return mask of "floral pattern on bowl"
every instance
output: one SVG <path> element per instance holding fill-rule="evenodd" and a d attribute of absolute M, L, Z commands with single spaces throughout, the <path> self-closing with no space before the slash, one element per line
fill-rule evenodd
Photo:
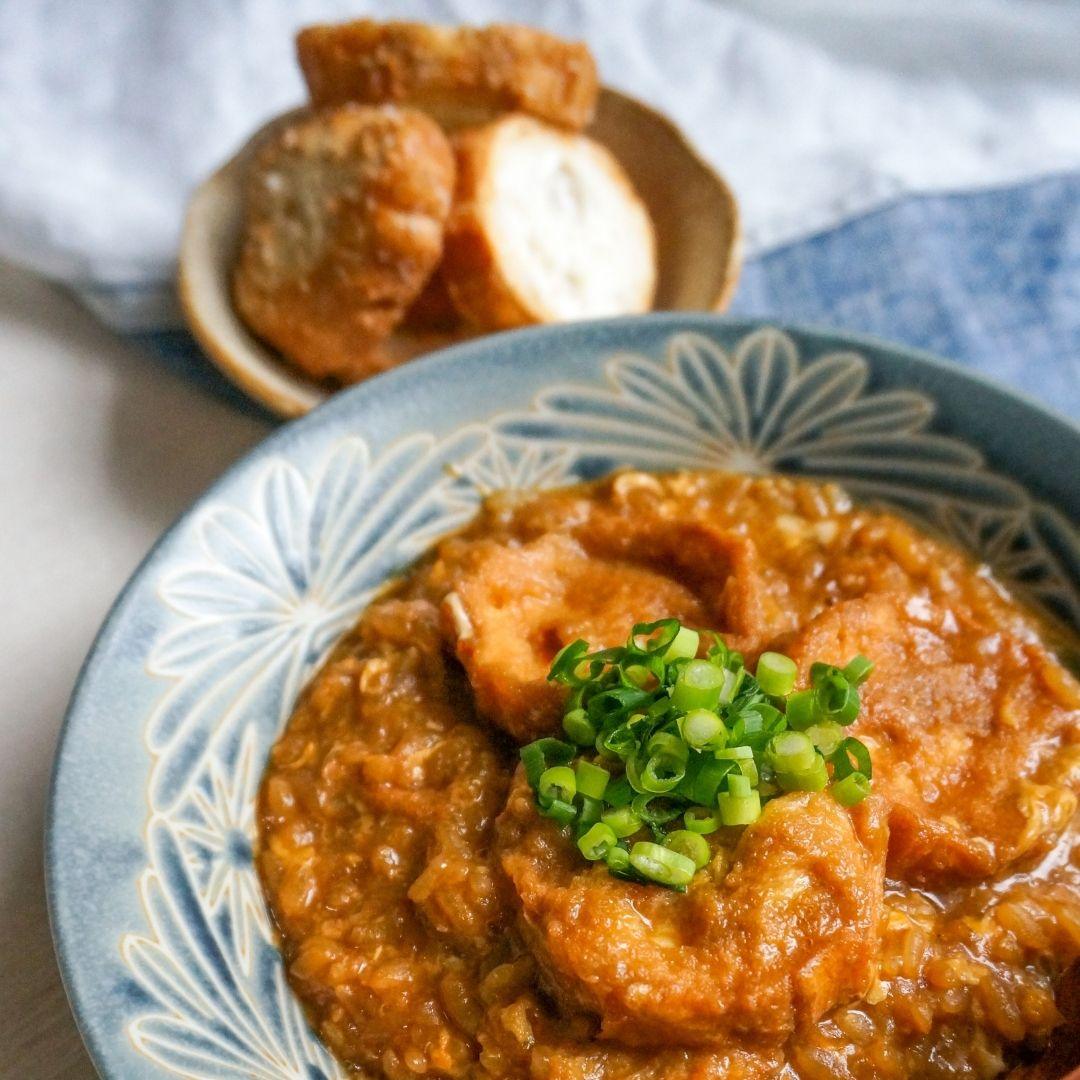
<path fill-rule="evenodd" d="M 782 471 L 836 479 L 861 499 L 895 506 L 952 537 L 1064 619 L 1080 626 L 1080 540 L 1065 514 L 1032 497 L 1015 476 L 988 467 L 979 449 L 935 424 L 941 400 L 924 387 L 882 385 L 884 347 L 701 319 L 652 319 L 652 342 L 638 348 L 632 321 L 611 323 L 594 341 L 586 326 L 502 338 L 507 353 L 584 344 L 582 361 L 563 358 L 560 377 L 510 389 L 491 410 L 481 391 L 461 401 L 442 431 L 416 429 L 409 421 L 412 403 L 434 393 L 433 416 L 441 410 L 438 385 L 407 372 L 394 375 L 399 431 L 387 440 L 364 434 L 372 404 L 364 387 L 271 440 L 198 504 L 143 567 L 108 623 L 77 691 L 58 759 L 50 834 L 50 888 L 59 947 L 76 1008 L 104 1076 L 334 1078 L 344 1073 L 311 1033 L 285 980 L 252 860 L 254 801 L 265 756 L 306 680 L 382 584 L 446 533 L 465 522 L 488 491 L 555 486 L 629 465 L 649 469 L 718 467 L 753 472 Z M 108 836 L 96 868 L 73 856 L 88 824 L 74 821 L 87 787 L 76 771 L 87 756 L 89 726 L 112 708 L 121 731 L 138 749 L 112 771 L 127 801 L 102 809 Z M 95 939 L 92 964 L 75 928 L 113 895 L 124 898 Z M 475 387 L 499 372 L 496 340 Z M 967 378 L 946 368 L 945 382 Z"/>

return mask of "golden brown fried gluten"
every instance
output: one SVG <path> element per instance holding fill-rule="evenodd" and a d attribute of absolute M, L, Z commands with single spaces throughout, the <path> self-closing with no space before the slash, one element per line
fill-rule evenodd
<path fill-rule="evenodd" d="M 449 129 L 488 121 L 502 112 L 521 111 L 570 129 L 581 129 L 592 120 L 598 94 L 598 79 L 594 60 L 585 44 L 566 41 L 534 28 L 511 25 L 447 28 L 415 23 L 360 20 L 343 24 L 311 26 L 297 35 L 298 58 L 314 105 L 321 106 L 351 101 L 370 103 L 392 102 L 424 109 Z"/>
<path fill-rule="evenodd" d="M 422 289 L 441 256 L 444 223 L 451 204 L 454 180 L 454 157 L 445 135 L 431 119 L 420 112 L 392 107 L 349 105 L 304 116 L 277 133 L 257 153 L 247 181 L 245 229 L 232 284 L 237 309 L 250 328 L 312 377 L 357 381 L 392 363 L 377 349 Z"/>

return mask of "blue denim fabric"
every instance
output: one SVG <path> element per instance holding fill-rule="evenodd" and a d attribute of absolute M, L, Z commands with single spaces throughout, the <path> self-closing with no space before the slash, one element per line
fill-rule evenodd
<path fill-rule="evenodd" d="M 1075 420 L 1080 420 L 1080 174 L 1056 176 L 1011 188 L 958 195 L 910 197 L 817 236 L 774 251 L 747 264 L 730 312 L 864 332 L 922 348 L 976 369 L 1030 395 Z"/>

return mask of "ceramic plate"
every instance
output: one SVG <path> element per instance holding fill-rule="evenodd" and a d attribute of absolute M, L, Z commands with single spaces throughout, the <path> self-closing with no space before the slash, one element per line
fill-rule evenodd
<path fill-rule="evenodd" d="M 674 314 L 518 332 L 459 346 L 356 387 L 272 436 L 222 478 L 156 546 L 115 604 L 79 679 L 57 753 L 48 838 L 48 873 L 53 926 L 69 994 L 97 1067 L 106 1078 L 188 1077 L 278 1080 L 340 1076 L 341 1071 L 309 1030 L 285 980 L 252 862 L 254 799 L 265 756 L 304 682 L 383 582 L 468 518 L 489 490 L 556 486 L 628 465 L 651 469 L 716 467 L 756 472 L 782 471 L 837 479 L 859 498 L 891 504 L 947 533 L 1063 618 L 1080 627 L 1080 429 L 957 367 L 868 339 Z"/>

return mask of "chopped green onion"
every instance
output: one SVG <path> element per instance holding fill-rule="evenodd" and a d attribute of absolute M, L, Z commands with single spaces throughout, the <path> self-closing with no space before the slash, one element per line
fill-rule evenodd
<path fill-rule="evenodd" d="M 681 659 L 692 659 L 696 656 L 700 641 L 700 636 L 697 631 L 682 626 L 675 636 L 664 655 L 665 662 L 670 663 L 674 660 Z"/>
<path fill-rule="evenodd" d="M 871 673 L 873 664 L 858 654 L 843 668 L 816 662 L 808 670 L 810 688 L 794 692 L 798 671 L 794 660 L 778 652 L 763 652 L 751 676 L 742 657 L 711 630 L 700 633 L 671 618 L 635 625 L 624 646 L 589 651 L 586 641 L 573 641 L 556 656 L 548 678 L 569 687 L 562 721 L 567 740 L 542 738 L 520 749 L 521 758 L 540 813 L 571 829 L 585 859 L 605 863 L 610 874 L 636 882 L 656 882 L 681 891 L 711 856 L 705 837 L 721 827 L 744 827 L 760 817 L 763 802 L 787 791 L 832 789 L 841 804 L 854 805 L 870 791 L 871 765 L 868 748 L 843 733 L 860 712 L 859 687 Z M 652 842 L 633 840 L 647 829 Z"/>
<path fill-rule="evenodd" d="M 627 682 L 633 686 L 640 689 L 648 686 L 649 683 L 654 677 L 651 671 L 642 664 L 628 666 L 622 669 L 622 673 Z"/>
<path fill-rule="evenodd" d="M 631 686 L 620 685 L 603 691 L 590 697 L 586 710 L 591 721 L 602 726 L 613 718 L 618 718 L 648 703 L 651 696 L 650 691 Z"/>
<path fill-rule="evenodd" d="M 842 806 L 849 807 L 856 805 L 864 799 L 871 791 L 871 782 L 863 772 L 854 771 L 832 785 L 830 791 L 836 799 Z"/>
<path fill-rule="evenodd" d="M 636 777 L 631 775 L 630 762 L 627 762 L 627 774 L 630 778 L 632 786 L 641 793 L 654 794 L 663 794 L 675 788 L 685 775 L 686 769 L 685 759 L 681 760 L 666 753 L 661 753 L 649 758 L 637 773 Z"/>
<path fill-rule="evenodd" d="M 731 773 L 727 778 L 727 789 L 729 794 L 738 797 L 744 797 L 750 794 L 752 786 L 748 778 L 741 774 L 737 773 Z"/>
<path fill-rule="evenodd" d="M 701 763 L 694 778 L 688 794 L 691 801 L 701 806 L 710 807 L 715 804 L 716 795 L 725 777 L 734 770 L 739 768 L 739 763 L 730 760 L 720 761 L 714 758 L 705 758 Z"/>
<path fill-rule="evenodd" d="M 601 821 L 610 828 L 617 837 L 621 839 L 632 836 L 643 828 L 644 823 L 641 817 L 629 806 L 624 806 L 601 813 Z"/>
<path fill-rule="evenodd" d="M 716 713 L 703 709 L 692 709 L 679 722 L 679 727 L 686 744 L 695 749 L 703 749 L 707 747 L 723 747 L 726 742 L 728 733 L 724 723 Z"/>
<path fill-rule="evenodd" d="M 752 786 L 756 785 L 759 780 L 759 772 L 754 757 L 752 748 L 748 746 L 730 746 L 724 750 L 716 752 L 715 757 L 720 762 L 729 761 L 733 762 L 743 775 L 747 777 Z"/>
<path fill-rule="evenodd" d="M 721 820 L 724 825 L 730 827 L 747 825 L 757 820 L 761 812 L 760 794 L 755 789 L 749 795 L 741 796 L 734 795 L 727 792 L 721 792 L 718 797 L 718 808 Z"/>
<path fill-rule="evenodd" d="M 617 845 L 617 837 L 610 827 L 601 822 L 592 825 L 577 842 L 578 847 L 584 857 L 591 861 L 597 861 L 604 858 L 610 850 Z"/>
<path fill-rule="evenodd" d="M 737 693 L 745 675 L 745 669 L 741 668 L 736 672 L 726 668 L 723 670 L 724 678 L 724 683 L 720 693 L 719 704 L 724 705 L 730 704 L 734 699 Z"/>
<path fill-rule="evenodd" d="M 572 686 L 582 686 L 587 680 L 580 677 L 577 671 L 579 665 L 588 652 L 588 643 L 579 639 L 564 646 L 556 655 L 552 662 L 548 676 L 548 681 L 557 681 Z"/>
<path fill-rule="evenodd" d="M 834 753 L 845 737 L 843 726 L 828 720 L 811 726 L 805 729 L 805 733 L 821 753 L 827 759 Z"/>
<path fill-rule="evenodd" d="M 842 674 L 837 673 L 829 675 L 821 680 L 816 690 L 816 705 L 822 718 L 848 726 L 857 718 L 860 706 L 859 693 Z"/>
<path fill-rule="evenodd" d="M 766 651 L 761 654 L 758 661 L 755 676 L 762 690 L 770 696 L 783 697 L 790 693 L 794 686 L 798 672 L 797 666 L 794 661 L 785 655 L 779 653 Z"/>
<path fill-rule="evenodd" d="M 822 791 L 828 783 L 828 775 L 824 759 L 815 752 L 813 763 L 809 768 L 795 772 L 787 773 L 778 771 L 776 777 L 779 784 L 786 791 Z"/>
<path fill-rule="evenodd" d="M 704 806 L 692 806 L 685 811 L 683 817 L 685 828 L 691 832 L 706 835 L 713 833 L 720 827 L 720 821 L 718 812 L 709 810 Z"/>
<path fill-rule="evenodd" d="M 634 792 L 625 774 L 609 782 L 605 791 L 604 800 L 608 805 L 616 808 L 629 805 L 634 796 Z"/>
<path fill-rule="evenodd" d="M 589 746 L 593 744 L 597 736 L 597 729 L 583 708 L 575 708 L 566 713 L 563 718 L 563 730 L 572 742 L 579 746 Z"/>
<path fill-rule="evenodd" d="M 710 862 L 711 855 L 708 843 L 701 834 L 688 830 L 676 830 L 667 834 L 664 841 L 664 846 L 668 849 L 676 852 L 688 858 L 693 862 L 696 869 L 701 869 Z"/>
<path fill-rule="evenodd" d="M 522 747 L 519 752 L 530 784 L 535 790 L 538 786 L 541 774 L 552 764 L 568 764 L 575 756 L 575 747 L 554 738 L 541 738 Z"/>
<path fill-rule="evenodd" d="M 575 765 L 575 775 L 578 793 L 596 800 L 602 799 L 610 779 L 610 774 L 608 770 L 580 758 Z"/>
<path fill-rule="evenodd" d="M 680 808 L 661 796 L 646 794 L 642 794 L 635 797 L 631 805 L 633 811 L 641 820 L 650 825 L 663 825 L 679 816 Z"/>
<path fill-rule="evenodd" d="M 770 737 L 785 727 L 786 722 L 782 713 L 770 704 L 758 701 L 740 709 L 730 729 L 730 743 L 737 745 L 746 745 L 757 751 L 763 750 Z"/>
<path fill-rule="evenodd" d="M 686 743 L 678 736 L 670 732 L 661 731 L 651 736 L 646 745 L 646 753 L 651 756 L 669 756 L 684 763 L 688 757 L 688 748 Z"/>
<path fill-rule="evenodd" d="M 847 737 L 840 744 L 830 759 L 834 769 L 834 778 L 840 780 L 857 771 L 863 773 L 868 779 L 872 777 L 872 764 L 869 750 L 861 741 L 853 737 Z"/>
<path fill-rule="evenodd" d="M 568 803 L 572 801 L 577 791 L 575 771 L 566 765 L 550 767 L 541 774 L 537 787 L 537 794 L 541 802 L 548 800 L 560 800 Z"/>
<path fill-rule="evenodd" d="M 858 654 L 843 667 L 842 673 L 851 685 L 857 687 L 867 680 L 874 667 L 874 663 L 862 654 Z"/>
<path fill-rule="evenodd" d="M 559 799 L 555 799 L 540 807 L 540 811 L 542 815 L 553 819 L 562 826 L 571 824 L 577 816 L 577 810 L 573 804 Z"/>
<path fill-rule="evenodd" d="M 662 655 L 677 638 L 680 628 L 680 622 L 676 619 L 663 619 L 650 623 L 638 624 L 634 626 L 628 641 L 628 648 L 637 649 L 650 654 L 658 653 Z"/>
<path fill-rule="evenodd" d="M 614 758 L 626 758 L 635 752 L 638 745 L 632 729 L 629 723 L 623 723 L 607 731 L 602 731 L 598 736 L 595 744 L 598 752 L 608 755 Z"/>
<path fill-rule="evenodd" d="M 817 719 L 816 690 L 811 689 L 793 693 L 787 698 L 785 714 L 789 728 L 796 730 L 804 730 L 814 724 Z"/>
<path fill-rule="evenodd" d="M 605 854 L 604 859 L 609 869 L 613 871 L 622 871 L 627 869 L 630 864 L 630 858 L 628 850 L 621 846 L 612 846 Z"/>
<path fill-rule="evenodd" d="M 801 732 L 788 730 L 774 736 L 768 745 L 767 756 L 776 773 L 801 773 L 811 768 L 818 756 L 814 744 L 808 736 Z"/>
<path fill-rule="evenodd" d="M 715 753 L 716 760 L 728 760 L 738 762 L 753 759 L 753 751 L 751 747 L 743 745 L 733 745 Z"/>
<path fill-rule="evenodd" d="M 603 812 L 604 807 L 601 800 L 584 795 L 581 799 L 581 808 L 577 820 L 576 827 L 580 832 L 589 826 L 599 821 Z"/>
<path fill-rule="evenodd" d="M 674 886 L 685 886 L 692 880 L 697 868 L 692 860 L 677 852 L 668 849 L 659 844 L 643 841 L 634 844 L 630 852 L 629 863 L 647 879 L 663 884 Z"/>
<path fill-rule="evenodd" d="M 722 690 L 725 684 L 725 674 L 723 670 L 705 660 L 690 660 L 681 670 L 671 693 L 671 701 L 675 708 L 685 712 L 698 708 L 713 709 L 719 704 Z"/>

